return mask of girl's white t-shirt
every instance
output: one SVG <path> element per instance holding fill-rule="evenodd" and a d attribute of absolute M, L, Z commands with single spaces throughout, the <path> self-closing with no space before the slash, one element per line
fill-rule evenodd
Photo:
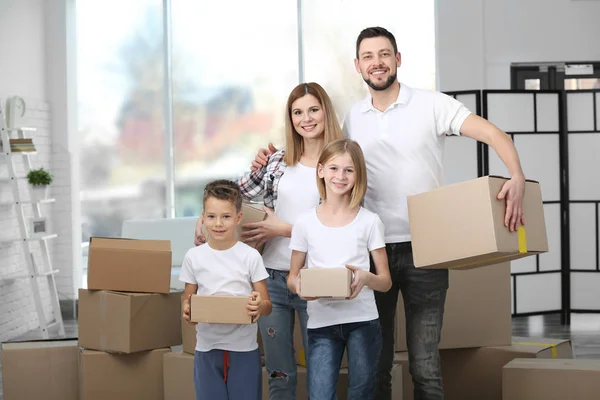
<path fill-rule="evenodd" d="M 384 226 L 379 217 L 375 214 L 361 207 L 353 221 L 342 227 L 328 227 L 322 224 L 317 215 L 316 207 L 300 215 L 293 227 L 290 243 L 290 249 L 307 253 L 306 258 L 307 268 L 338 268 L 347 265 L 357 266 L 366 271 L 370 270 L 369 251 L 385 247 L 384 232 Z M 373 290 L 364 286 L 358 296 L 352 300 L 340 299 L 319 299 L 307 302 L 308 320 L 308 328 L 312 329 L 339 324 L 369 321 L 379 317 L 376 305 Z"/>
<path fill-rule="evenodd" d="M 260 253 L 255 249 L 241 242 L 237 242 L 234 246 L 226 250 L 215 250 L 206 243 L 188 250 L 182 265 L 180 276 L 182 282 L 198 285 L 197 295 L 222 295 L 245 296 L 249 297 L 253 289 L 252 283 L 266 279 L 268 275 L 265 269 Z M 258 348 L 257 339 L 257 324 L 244 325 L 234 324 L 197 323 L 196 328 L 196 350 L 206 352 L 215 349 L 244 352 L 251 351 Z"/>
<path fill-rule="evenodd" d="M 320 198 L 316 181 L 316 168 L 308 167 L 298 162 L 293 166 L 287 166 L 285 171 L 280 179 L 277 190 L 277 201 L 274 212 L 275 216 L 281 220 L 293 225 L 300 214 L 318 205 Z M 263 260 L 266 267 L 277 270 L 286 271 L 290 270 L 291 251 L 289 247 L 290 238 L 277 236 L 266 243 L 263 253 Z"/>

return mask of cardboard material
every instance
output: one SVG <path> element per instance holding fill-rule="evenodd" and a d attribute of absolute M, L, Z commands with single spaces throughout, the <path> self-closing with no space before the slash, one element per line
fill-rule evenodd
<path fill-rule="evenodd" d="M 414 261 L 416 268 L 453 269 L 468 269 L 492 265 L 546 252 L 548 247 L 540 183 L 527 180 L 523 206 L 526 225 L 517 232 L 511 232 L 504 225 L 506 205 L 505 200 L 498 200 L 497 196 L 507 179 L 498 177 L 487 176 L 476 179 L 435 189 L 431 191 L 408 197 L 408 208 Z"/>
<path fill-rule="evenodd" d="M 394 365 L 391 372 L 392 378 L 392 400 L 402 400 L 403 387 L 402 374 L 403 367 L 399 365 Z M 307 380 L 307 371 L 305 367 L 299 366 L 297 368 L 297 381 L 296 398 L 299 400 L 304 399 L 308 399 Z M 337 386 L 337 399 L 346 399 L 348 391 L 348 369 L 343 367 L 340 371 Z M 262 400 L 269 400 L 268 374 L 265 368 L 263 368 L 263 384 L 263 393 Z"/>
<path fill-rule="evenodd" d="M 194 362 L 194 356 L 192 355 L 180 352 L 170 352 L 164 354 L 163 363 L 163 370 L 164 400 L 196 400 L 193 376 Z"/>
<path fill-rule="evenodd" d="M 243 203 L 242 206 L 242 219 L 239 226 L 238 233 L 238 239 L 241 232 L 241 227 L 245 224 L 250 223 L 261 222 L 266 219 L 267 215 L 264 210 L 262 205 L 255 204 Z M 256 248 L 257 242 L 247 242 L 248 245 Z"/>
<path fill-rule="evenodd" d="M 164 400 L 163 373 L 163 354 L 170 352 L 170 349 L 158 349 L 132 354 L 112 354 L 89 350 L 80 350 L 80 400 L 129 400 L 133 399 Z"/>
<path fill-rule="evenodd" d="M 247 307 L 249 300 L 249 296 L 219 296 L 191 295 L 191 322 L 237 324 L 252 324 L 252 317 L 248 315 Z"/>
<path fill-rule="evenodd" d="M 567 399 L 588 400 L 597 400 L 600 396 L 600 360 L 584 359 L 571 360 L 551 359 L 515 359 L 504 366 L 502 391 L 504 400 L 563 400 Z"/>
<path fill-rule="evenodd" d="M 449 272 L 449 287 L 446 298 L 441 338 L 439 349 L 510 345 L 512 332 L 511 317 L 511 311 L 510 262 L 489 268 L 483 268 L 468 270 L 453 270 Z M 400 294 L 396 312 L 395 351 L 407 351 L 406 340 L 406 323 L 403 299 Z"/>
<path fill-rule="evenodd" d="M 182 339 L 180 319 L 181 311 L 180 299 L 181 293 L 161 294 L 133 293 L 106 291 L 94 291 L 79 289 L 79 346 L 84 348 L 112 352 L 129 353 L 178 345 L 182 343 Z"/>
<path fill-rule="evenodd" d="M 183 350 L 184 353 L 195 354 L 196 338 L 196 326 L 187 323 L 183 320 L 183 316 L 182 314 L 181 322 Z M 257 340 L 260 354 L 264 356 L 264 351 L 260 335 L 260 330 L 258 330 L 257 336 Z M 183 302 L 183 295 L 182 300 Z"/>
<path fill-rule="evenodd" d="M 444 390 L 446 400 L 502 400 L 502 367 L 515 358 L 556 358 L 571 359 L 573 355 L 570 341 L 545 338 L 535 338 L 513 337 L 514 344 L 510 346 L 503 346 L 445 350 L 440 351 Z M 413 400 L 413 386 L 411 377 L 408 371 L 408 353 L 402 352 L 395 355 L 394 362 L 403 366 L 403 376 L 404 400 Z"/>
<path fill-rule="evenodd" d="M 90 239 L 88 266 L 88 290 L 110 290 L 131 292 L 162 293 L 170 293 L 171 267 L 171 246 L 169 240 L 141 240 L 110 238 L 101 238 L 95 237 Z"/>
<path fill-rule="evenodd" d="M 302 297 L 317 297 L 340 298 L 345 298 L 351 295 L 352 272 L 346 268 L 305 268 L 300 270 L 301 290 Z"/>
<path fill-rule="evenodd" d="M 4 400 L 44 399 L 49 400 L 79 400 L 78 375 L 78 361 L 79 351 L 76 340 L 57 340 L 55 341 L 44 341 L 9 343 L 2 343 L 2 379 Z"/>

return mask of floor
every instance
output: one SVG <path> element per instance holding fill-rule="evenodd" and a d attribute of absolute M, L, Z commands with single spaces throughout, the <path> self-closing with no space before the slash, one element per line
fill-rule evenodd
<path fill-rule="evenodd" d="M 571 318 L 571 326 L 565 326 L 560 324 L 560 317 L 557 315 L 549 315 L 513 318 L 513 336 L 538 337 L 542 337 L 564 339 L 571 339 L 574 347 L 574 354 L 576 358 L 593 358 L 600 359 L 600 314 L 573 314 Z M 65 330 L 67 338 L 77 338 L 78 333 L 77 320 L 65 321 Z M 16 341 L 39 340 L 41 335 L 36 331 L 32 331 L 14 339 Z M 0 359 L 0 400 L 3 400 L 2 391 L 1 361 Z"/>

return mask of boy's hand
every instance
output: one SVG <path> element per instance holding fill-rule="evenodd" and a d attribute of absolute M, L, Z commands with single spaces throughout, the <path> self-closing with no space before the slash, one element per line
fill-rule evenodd
<path fill-rule="evenodd" d="M 347 265 L 345 267 L 353 272 L 353 278 L 352 282 L 350 286 L 352 291 L 351 292 L 351 296 L 347 299 L 352 299 L 356 298 L 364 286 L 367 286 L 372 274 L 371 273 L 360 268 L 355 266 Z"/>
<path fill-rule="evenodd" d="M 197 323 L 195 322 L 191 322 L 190 317 L 191 310 L 190 306 L 190 302 L 191 296 L 190 294 L 187 299 L 184 301 L 183 314 L 183 318 L 187 324 L 192 325 L 197 325 Z"/>
<path fill-rule="evenodd" d="M 261 315 L 263 310 L 263 302 L 260 293 L 257 291 L 253 291 L 250 296 L 250 299 L 247 307 L 248 311 L 248 315 L 252 316 L 252 321 L 253 323 L 257 321 Z"/>

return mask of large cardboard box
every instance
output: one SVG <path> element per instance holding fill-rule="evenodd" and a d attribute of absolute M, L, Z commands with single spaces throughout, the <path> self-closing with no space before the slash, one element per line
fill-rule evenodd
<path fill-rule="evenodd" d="M 564 400 L 568 399 L 587 400 L 597 400 L 600 396 L 600 360 L 582 359 L 572 360 L 550 359 L 515 359 L 503 367 L 503 384 L 502 388 L 504 400 Z"/>
<path fill-rule="evenodd" d="M 51 341 L 42 341 L 11 343 L 2 343 L 2 379 L 4 400 L 44 399 L 49 400 L 79 400 L 78 373 L 78 360 L 79 350 L 76 340 L 53 340 Z"/>
<path fill-rule="evenodd" d="M 249 302 L 249 296 L 192 295 L 190 303 L 190 319 L 192 322 L 213 323 L 236 324 L 252 324 L 252 318 L 248 313 L 247 306 Z"/>
<path fill-rule="evenodd" d="M 171 246 L 169 240 L 141 240 L 110 238 L 101 238 L 95 237 L 90 239 L 88 266 L 88 289 L 95 290 L 109 290 L 133 292 L 170 293 L 171 267 Z"/>
<path fill-rule="evenodd" d="M 402 384 L 403 386 L 402 373 L 403 367 L 399 365 L 394 365 L 391 372 L 392 378 L 392 400 L 403 400 L 403 391 Z M 308 399 L 307 380 L 307 368 L 298 365 L 297 370 L 297 379 L 296 398 L 299 400 L 304 399 Z M 337 385 L 337 399 L 347 399 L 348 377 L 348 368 L 341 368 Z M 269 400 L 268 374 L 265 368 L 263 368 L 263 380 L 262 384 L 263 388 L 263 400 Z"/>
<path fill-rule="evenodd" d="M 449 270 L 449 287 L 446 299 L 441 338 L 439 349 L 510 345 L 512 332 L 511 313 L 510 262 L 488 268 L 481 268 L 469 270 Z M 396 351 L 407 351 L 406 340 L 406 323 L 403 299 L 400 294 L 396 313 L 395 344 Z"/>
<path fill-rule="evenodd" d="M 540 183 L 527 180 L 523 208 L 526 224 L 516 232 L 511 232 L 504 225 L 506 205 L 505 200 L 498 200 L 497 196 L 507 179 L 499 177 L 487 176 L 472 180 L 442 187 L 426 192 L 408 197 L 408 208 L 414 260 L 416 268 L 433 268 L 437 269 L 460 268 L 467 269 L 491 265 L 541 253 L 548 251 L 548 247 Z"/>
<path fill-rule="evenodd" d="M 502 367 L 515 358 L 556 358 L 571 359 L 573 355 L 570 341 L 545 338 L 535 338 L 513 337 L 514 345 L 504 346 L 440 350 L 445 400 L 502 400 Z M 411 377 L 408 371 L 408 353 L 402 352 L 395 355 L 394 362 L 403 365 L 403 378 L 404 400 L 413 400 L 413 386 Z"/>
<path fill-rule="evenodd" d="M 301 293 L 303 297 L 318 297 L 345 298 L 351 295 L 352 272 L 346 268 L 307 268 L 300 271 L 301 289 Z"/>
<path fill-rule="evenodd" d="M 194 356 L 181 352 L 170 352 L 164 354 L 163 362 L 164 394 L 164 400 L 196 400 L 193 377 L 194 361 Z"/>
<path fill-rule="evenodd" d="M 180 292 L 165 294 L 134 293 L 105 291 L 94 291 L 79 289 L 79 346 L 84 348 L 112 352 L 129 353 L 178 345 L 182 343 Z"/>
<path fill-rule="evenodd" d="M 134 399 L 155 400 L 164 400 L 163 371 L 163 360 L 164 354 L 170 352 L 170 349 L 158 349 L 130 354 L 112 354 L 89 350 L 80 350 L 80 400 L 130 400 Z"/>

